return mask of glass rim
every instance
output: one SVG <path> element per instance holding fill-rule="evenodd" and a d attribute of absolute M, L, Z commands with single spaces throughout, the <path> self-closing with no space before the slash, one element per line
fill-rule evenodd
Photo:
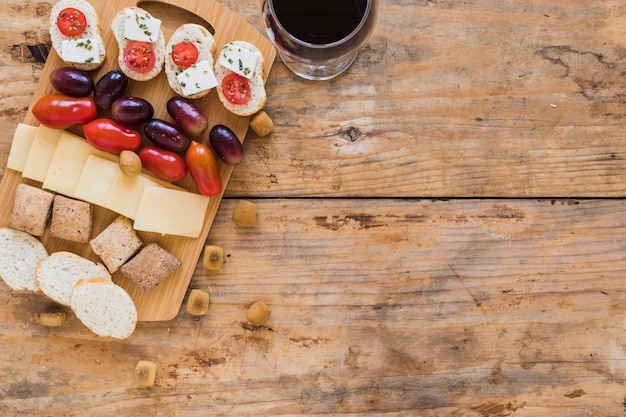
<path fill-rule="evenodd" d="M 304 41 L 292 35 L 282 24 L 278 18 L 273 6 L 274 0 L 267 0 L 267 4 L 269 5 L 271 13 L 277 25 L 283 32 L 289 40 L 301 46 L 304 46 L 310 48 L 320 49 L 339 46 L 347 42 L 355 36 L 365 23 L 371 11 L 371 5 L 375 0 L 367 0 L 366 9 L 358 25 L 345 37 L 339 40 L 330 43 L 318 44 Z M 301 1 L 303 0 L 296 0 Z"/>

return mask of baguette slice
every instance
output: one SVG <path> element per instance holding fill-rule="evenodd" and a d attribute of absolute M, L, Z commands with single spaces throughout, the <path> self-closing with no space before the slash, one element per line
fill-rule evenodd
<path fill-rule="evenodd" d="M 86 71 L 91 71 L 97 69 L 104 63 L 106 56 L 106 48 L 101 34 L 99 17 L 93 6 L 88 2 L 84 0 L 60 0 L 51 8 L 49 30 L 53 47 L 61 59 L 69 66 Z M 62 49 L 63 41 L 74 39 L 75 37 L 67 36 L 60 32 L 57 25 L 57 19 L 61 11 L 66 8 L 74 8 L 80 10 L 85 14 L 87 25 L 85 31 L 77 38 L 86 39 L 90 39 L 95 41 L 91 48 L 99 48 L 100 62 L 74 62 L 68 61 L 63 58 Z"/>
<path fill-rule="evenodd" d="M 233 71 L 221 65 L 218 58 L 215 65 L 215 73 L 218 83 L 217 91 L 219 99 L 226 108 L 233 113 L 240 116 L 249 116 L 255 114 L 265 106 L 267 98 L 263 76 L 264 66 L 264 59 L 260 50 L 254 45 L 248 42 L 242 41 L 233 41 L 228 44 L 223 46 L 222 49 L 231 46 L 235 47 L 240 46 L 255 52 L 260 56 L 253 71 L 253 76 L 248 79 L 251 95 L 250 101 L 242 105 L 230 102 L 226 97 L 221 87 L 223 79 L 228 75 L 233 73 Z"/>
<path fill-rule="evenodd" d="M 30 234 L 10 228 L 4 227 L 0 229 L 0 276 L 9 287 L 17 291 L 37 291 L 38 287 L 36 277 L 36 270 L 37 264 L 48 256 L 47 251 L 42 243 Z"/>
<path fill-rule="evenodd" d="M 77 282 L 73 289 L 71 299 L 71 309 L 79 320 L 94 333 L 99 336 L 121 339 L 126 339 L 133 333 L 137 322 L 137 311 L 134 303 L 129 295 L 124 289 L 113 282 L 104 278 L 89 278 Z"/>
<path fill-rule="evenodd" d="M 101 264 L 92 262 L 92 261 L 70 252 L 60 251 L 52 254 L 38 264 L 36 271 L 37 282 L 40 290 L 44 295 L 62 305 L 70 306 L 73 287 L 79 280 L 88 278 L 97 277 L 111 280 L 111 276 L 106 268 Z"/>
<path fill-rule="evenodd" d="M 190 99 L 194 99 L 202 97 L 208 94 L 215 86 L 217 81 L 213 80 L 214 74 L 207 74 L 204 76 L 205 80 L 212 80 L 216 83 L 207 83 L 212 86 L 192 94 L 185 94 L 178 75 L 185 71 L 176 64 L 172 56 L 174 49 L 179 42 L 192 43 L 196 46 L 198 53 L 196 64 L 206 60 L 212 73 L 214 64 L 213 55 L 216 49 L 216 43 L 211 33 L 204 26 L 189 23 L 181 26 L 173 33 L 167 44 L 165 49 L 166 55 L 164 67 L 170 87 L 179 95 Z"/>
<path fill-rule="evenodd" d="M 132 11 L 152 17 L 152 15 L 145 10 L 138 7 L 128 7 L 121 10 L 112 20 L 111 29 L 118 44 L 118 65 L 121 71 L 130 78 L 137 81 L 146 81 L 154 78 L 162 72 L 165 55 L 165 46 L 166 44 L 163 30 L 159 29 L 156 41 L 151 43 L 153 48 L 152 52 L 155 56 L 155 62 L 154 66 L 150 71 L 141 73 L 133 70 L 126 64 L 124 57 L 124 50 L 128 45 L 135 41 L 125 38 L 125 29 L 126 11 Z"/>

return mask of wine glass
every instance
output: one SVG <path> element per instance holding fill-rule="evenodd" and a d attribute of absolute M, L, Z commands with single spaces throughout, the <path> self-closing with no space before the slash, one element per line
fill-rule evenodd
<path fill-rule="evenodd" d="M 375 26 L 379 0 L 262 0 L 262 13 L 267 35 L 277 49 L 279 55 L 286 66 L 298 76 L 311 80 L 328 80 L 336 77 L 349 68 L 356 58 L 359 51 L 369 38 Z"/>

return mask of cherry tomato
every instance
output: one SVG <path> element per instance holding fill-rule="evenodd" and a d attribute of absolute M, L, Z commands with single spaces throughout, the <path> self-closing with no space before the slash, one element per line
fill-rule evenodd
<path fill-rule="evenodd" d="M 198 50 L 194 43 L 190 41 L 186 40 L 178 43 L 173 47 L 171 54 L 172 59 L 175 64 L 180 68 L 184 70 L 195 64 L 198 58 Z"/>
<path fill-rule="evenodd" d="M 227 100 L 233 104 L 242 105 L 247 103 L 251 97 L 251 92 L 248 80 L 244 77 L 236 73 L 232 73 L 223 78 L 221 85 L 222 91 Z"/>
<path fill-rule="evenodd" d="M 87 22 L 85 14 L 81 11 L 72 7 L 61 10 L 58 15 L 56 23 L 59 30 L 63 35 L 73 37 L 81 35 L 86 30 Z"/>
<path fill-rule="evenodd" d="M 102 151 L 109 152 L 119 155 L 122 150 L 127 150 L 136 151 L 141 144 L 141 136 L 139 132 L 118 123 L 113 120 L 106 118 L 99 118 L 83 126 L 83 131 L 87 142 L 96 148 Z"/>
<path fill-rule="evenodd" d="M 93 121 L 97 116 L 97 107 L 94 100 L 88 97 L 76 98 L 65 95 L 57 94 L 52 94 L 41 97 L 35 104 L 32 109 L 32 113 L 39 122 L 45 126 L 58 129 L 66 129 L 72 126 L 87 123 Z"/>
<path fill-rule="evenodd" d="M 205 145 L 196 141 L 192 141 L 185 155 L 185 159 L 188 171 L 196 183 L 201 194 L 208 196 L 213 196 L 219 194 L 222 190 L 222 182 L 219 172 L 217 160 L 212 150 Z"/>
<path fill-rule="evenodd" d="M 124 60 L 128 68 L 139 73 L 144 73 L 148 72 L 154 68 L 156 58 L 153 47 L 150 43 L 141 41 L 133 41 L 124 48 Z"/>
<path fill-rule="evenodd" d="M 146 146 L 140 150 L 138 154 L 142 162 L 142 166 L 149 170 L 162 180 L 170 182 L 174 182 L 183 179 L 187 174 L 187 169 L 183 158 L 177 154 L 154 146 Z"/>

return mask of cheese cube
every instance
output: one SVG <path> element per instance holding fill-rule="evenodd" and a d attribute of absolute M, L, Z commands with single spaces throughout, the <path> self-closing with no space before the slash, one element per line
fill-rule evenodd
<path fill-rule="evenodd" d="M 12 144 L 9 153 L 7 164 L 7 168 L 22 172 L 23 171 L 29 152 L 38 129 L 37 127 L 20 123 L 17 127 L 14 134 Z"/>
<path fill-rule="evenodd" d="M 100 206 L 105 206 L 112 184 L 117 174 L 120 170 L 118 163 L 110 160 L 93 155 L 89 155 L 84 165 L 74 193 L 74 197 Z"/>
<path fill-rule="evenodd" d="M 207 209 L 210 198 L 202 195 L 180 190 L 154 187 L 149 186 L 145 188 L 138 207 L 134 225 L 135 230 L 195 238 L 199 236 L 202 230 Z"/>
<path fill-rule="evenodd" d="M 83 63 L 101 63 L 101 57 L 100 44 L 98 40 L 94 38 L 71 38 L 62 41 L 62 48 L 61 55 L 66 62 Z"/>
<path fill-rule="evenodd" d="M 21 175 L 26 178 L 41 182 L 45 179 L 46 174 L 51 161 L 62 130 L 49 128 L 45 126 L 41 125 L 38 129 L 31 146 Z"/>
<path fill-rule="evenodd" d="M 177 77 L 183 93 L 183 95 L 187 96 L 216 87 L 218 83 L 213 70 L 208 60 L 203 60 L 179 73 Z"/>
<path fill-rule="evenodd" d="M 129 9 L 125 9 L 124 30 L 124 36 L 126 39 L 139 41 L 152 42 L 156 42 L 160 32 L 161 20 L 157 19 L 146 13 Z"/>
<path fill-rule="evenodd" d="M 259 57 L 260 58 L 257 52 L 242 46 L 229 43 L 222 48 L 218 61 L 219 64 L 236 73 L 250 79 L 255 75 L 256 68 Z"/>

